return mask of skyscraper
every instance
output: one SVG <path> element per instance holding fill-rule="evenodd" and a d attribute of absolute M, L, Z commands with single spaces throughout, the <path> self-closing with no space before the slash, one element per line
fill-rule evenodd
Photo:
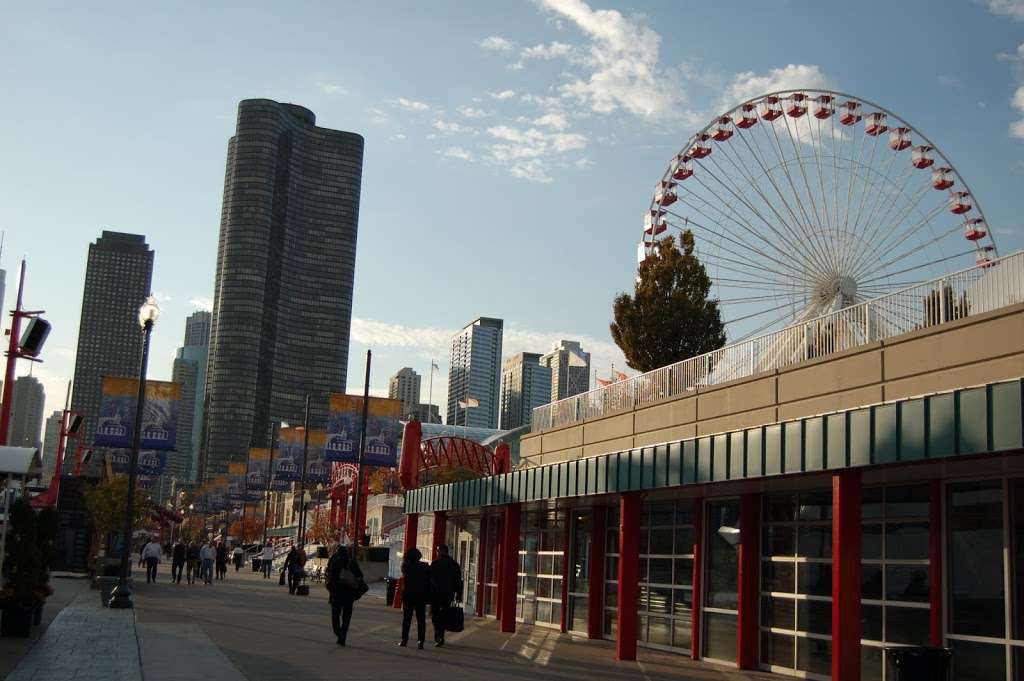
<path fill-rule="evenodd" d="M 417 411 L 421 386 L 421 376 L 411 368 L 405 366 L 389 379 L 389 398 L 400 400 L 402 404 L 401 413 L 403 418 Z"/>
<path fill-rule="evenodd" d="M 41 446 L 41 435 L 45 397 L 45 392 L 43 386 L 34 376 L 26 375 L 15 379 L 12 391 L 12 410 L 8 442 L 10 446 L 37 448 Z"/>
<path fill-rule="evenodd" d="M 481 317 L 470 323 L 452 339 L 449 369 L 447 423 L 451 425 L 466 425 L 493 429 L 498 427 L 501 361 L 502 353 L 503 321 L 499 319 Z M 480 406 L 463 409 L 457 404 L 461 400 L 476 400 Z"/>
<path fill-rule="evenodd" d="M 502 367 L 501 382 L 501 410 L 500 429 L 508 430 L 531 424 L 533 408 L 549 402 L 551 391 L 551 368 L 539 364 L 541 355 L 533 353 L 520 353 L 504 360 Z"/>
<path fill-rule="evenodd" d="M 138 323 L 138 309 L 150 293 L 154 253 L 147 245 L 144 236 L 103 230 L 100 238 L 89 246 L 78 339 L 71 408 L 83 415 L 83 424 L 79 432 L 83 446 L 91 448 L 94 438 L 103 376 L 135 377 L 139 374 L 143 336 Z"/>
<path fill-rule="evenodd" d="M 52 477 L 56 463 L 57 452 L 60 436 L 63 414 L 62 410 L 55 410 L 46 418 L 44 430 L 44 436 L 42 448 L 42 474 L 41 478 L 44 482 L 49 480 Z"/>
<path fill-rule="evenodd" d="M 207 311 L 196 311 L 187 318 L 183 346 L 177 350 L 172 372 L 172 381 L 181 385 L 181 400 L 179 406 L 176 439 L 176 452 L 169 455 L 167 473 L 181 481 L 195 481 L 198 474 L 198 464 L 201 442 L 210 328 L 212 314 Z"/>
<path fill-rule="evenodd" d="M 590 353 L 583 350 L 579 342 L 566 340 L 562 340 L 551 351 L 540 358 L 540 363 L 551 369 L 551 387 L 550 398 L 551 402 L 588 391 L 590 384 Z"/>
<path fill-rule="evenodd" d="M 225 472 L 229 461 L 243 458 L 251 446 L 266 446 L 271 421 L 302 422 L 306 394 L 311 397 L 311 427 L 325 426 L 329 393 L 345 390 L 364 141 L 358 134 L 316 127 L 314 113 L 300 106 L 256 98 L 239 103 L 236 132 L 228 144 L 206 387 L 206 403 L 201 472 L 203 477 Z"/>

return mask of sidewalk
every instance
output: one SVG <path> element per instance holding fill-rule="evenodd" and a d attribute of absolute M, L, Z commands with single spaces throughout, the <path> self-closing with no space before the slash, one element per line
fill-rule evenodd
<path fill-rule="evenodd" d="M 81 575 L 73 575 L 69 578 L 63 578 L 65 573 L 52 573 L 51 586 L 55 589 L 43 609 L 41 625 L 33 628 L 30 638 L 0 638 L 0 679 L 5 678 L 42 637 L 59 613 L 78 596 L 83 589 L 88 590 L 88 580 Z"/>

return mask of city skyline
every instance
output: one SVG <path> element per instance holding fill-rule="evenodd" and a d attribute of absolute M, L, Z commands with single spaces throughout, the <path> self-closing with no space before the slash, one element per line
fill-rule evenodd
<path fill-rule="evenodd" d="M 194 35 L 196 49 L 180 64 L 152 27 L 185 30 L 184 18 L 141 8 L 87 11 L 83 8 L 7 7 L 0 11 L 0 56 L 15 67 L 2 76 L 12 101 L 34 101 L 33 108 L 11 107 L 0 114 L 0 136 L 12 162 L 0 172 L 11 194 L 0 210 L 0 227 L 7 231 L 2 267 L 12 272 L 20 255 L 27 256 L 26 306 L 45 309 L 55 327 L 37 375 L 47 388 L 48 411 L 57 408 L 73 366 L 79 311 L 63 283 L 82 279 L 82 245 L 104 226 L 143 233 L 161 255 L 152 286 L 164 313 L 154 332 L 152 377 L 168 380 L 185 316 L 211 303 L 225 143 L 233 128 L 236 101 L 253 95 L 303 103 L 318 113 L 322 125 L 364 131 L 369 145 L 361 219 L 376 227 L 362 234 L 356 275 L 349 371 L 361 373 L 363 351 L 374 348 L 373 392 L 386 395 L 386 377 L 404 365 L 425 375 L 432 358 L 440 363 L 433 402 L 446 404 L 447 342 L 463 320 L 488 312 L 505 318 L 505 354 L 542 349 L 563 338 L 576 338 L 593 354 L 591 369 L 603 376 L 625 363 L 607 335 L 612 296 L 632 286 L 637 223 L 664 164 L 691 133 L 730 102 L 777 86 L 826 84 L 874 100 L 904 116 L 935 140 L 970 182 L 1005 254 L 1024 246 L 1018 185 L 1024 169 L 1013 97 L 1022 84 L 1020 23 L 993 2 L 953 2 L 937 17 L 923 1 L 893 7 L 877 2 L 815 14 L 788 9 L 732 5 L 705 20 L 700 34 L 679 42 L 668 28 L 686 18 L 684 9 L 641 3 L 581 3 L 573 14 L 550 2 L 464 7 L 445 20 L 450 39 L 439 49 L 420 27 L 436 25 L 428 8 L 411 8 L 399 34 L 421 57 L 409 68 L 391 64 L 365 28 L 386 19 L 387 10 L 370 6 L 355 14 L 327 11 L 314 28 L 280 8 L 252 21 L 229 6 L 214 8 Z M 641 66 L 656 79 L 636 77 L 598 89 L 600 72 L 580 57 L 592 50 Z M 496 308 L 489 302 L 507 285 L 489 255 L 499 249 L 532 267 L 533 276 L 517 279 L 517 292 Z M 886 40 L 886 52 L 851 55 L 829 48 L 829 28 L 839 21 L 857 45 Z M 438 276 L 424 261 L 434 251 L 467 254 L 456 278 Z M 284 36 L 290 59 L 277 60 L 253 46 L 282 38 L 277 26 L 313 31 L 306 41 Z M 536 304 L 568 286 L 567 261 L 588 292 L 564 305 Z M 60 156 L 68 161 L 55 171 L 67 200 L 53 202 L 43 182 L 45 159 Z M 944 46 L 944 59 L 931 60 L 906 39 L 907 24 Z M 141 56 L 130 63 L 112 60 L 96 46 L 111 43 L 113 31 Z M 426 168 L 422 181 L 397 189 L 390 177 L 396 167 Z M 623 52 L 613 38 L 630 33 L 649 37 L 647 52 Z M 734 15 L 766 27 L 753 41 L 734 30 Z M 481 214 L 485 199 L 503 204 L 484 221 L 463 219 L 467 211 Z M 451 86 L 441 93 L 427 84 L 435 73 L 449 73 Z M 795 43 L 766 39 L 781 29 L 808 37 Z M 585 17 L 609 28 L 607 41 L 588 31 Z M 872 18 L 884 9 L 891 21 L 881 28 Z M 88 178 L 67 174 L 73 167 L 90 167 Z M 68 97 L 76 101 L 76 116 L 64 116 Z M 143 96 L 129 96 L 122 83 L 130 81 Z M 33 237 L 41 232 L 56 235 L 45 244 Z M 900 77 L 892 77 L 891 60 L 901 63 Z M 444 308 L 420 302 L 444 299 Z M 16 284 L 8 277 L 8 303 Z"/>

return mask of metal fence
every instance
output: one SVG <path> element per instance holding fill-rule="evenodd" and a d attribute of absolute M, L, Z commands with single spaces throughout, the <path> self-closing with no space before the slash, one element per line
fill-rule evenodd
<path fill-rule="evenodd" d="M 749 339 L 597 389 L 535 408 L 532 419 L 532 432 L 624 412 L 698 389 L 773 370 L 965 317 L 983 313 L 1024 301 L 1024 250 L 993 261 L 986 267 L 973 267 L 828 314 L 796 323 L 780 330 Z"/>

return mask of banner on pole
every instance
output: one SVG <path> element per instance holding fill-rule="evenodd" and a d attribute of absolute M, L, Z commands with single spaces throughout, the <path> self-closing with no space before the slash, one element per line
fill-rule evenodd
<path fill-rule="evenodd" d="M 138 457 L 136 469 L 138 476 L 155 477 L 162 475 L 165 469 L 168 455 L 167 451 L 141 450 Z M 116 449 L 108 452 L 107 456 L 111 465 L 111 471 L 116 474 L 129 474 L 130 449 Z"/>
<path fill-rule="evenodd" d="M 131 448 L 139 380 L 105 376 L 103 380 L 95 440 L 95 446 L 125 449 Z M 181 389 L 180 384 L 160 381 L 147 381 L 140 440 L 140 449 L 166 451 L 175 449 L 177 413 Z"/>
<path fill-rule="evenodd" d="M 305 432 L 300 426 L 291 428 L 282 428 L 279 432 L 278 443 L 279 447 L 274 462 L 274 480 L 297 482 L 301 480 L 301 469 L 303 458 L 303 449 L 305 445 Z M 324 460 L 324 445 L 326 434 L 324 430 L 310 430 L 306 458 L 306 485 L 313 485 L 330 482 L 330 468 Z"/>
<path fill-rule="evenodd" d="M 363 464 L 371 466 L 394 467 L 397 463 L 397 456 L 401 433 L 400 419 L 402 405 L 399 400 L 371 397 L 369 401 Z M 325 461 L 357 463 L 362 426 L 363 396 L 331 394 L 325 450 Z"/>

